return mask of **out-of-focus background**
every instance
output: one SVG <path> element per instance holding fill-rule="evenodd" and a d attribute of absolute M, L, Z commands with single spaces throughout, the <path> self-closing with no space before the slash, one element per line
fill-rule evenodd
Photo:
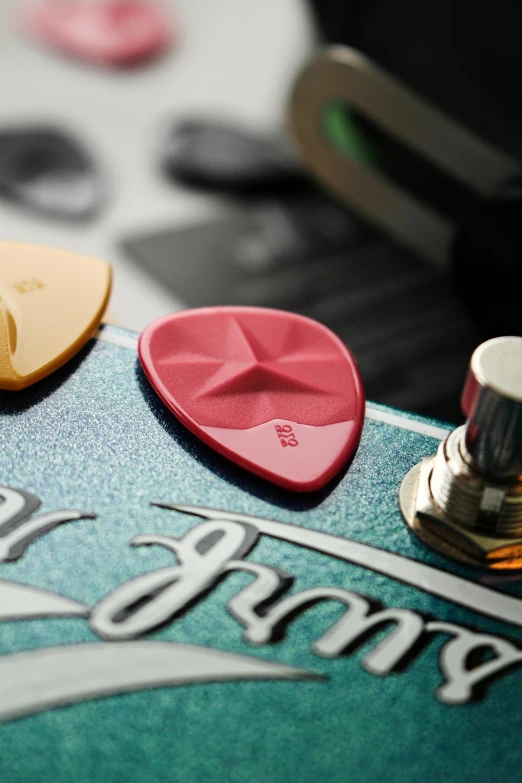
<path fill-rule="evenodd" d="M 66 221 L 52 221 L 4 201 L 0 202 L 0 237 L 5 239 L 51 245 L 99 256 L 114 265 L 114 285 L 111 304 L 111 316 L 125 327 L 139 331 L 154 319 L 182 306 L 180 299 L 126 257 L 118 245 L 122 238 L 163 225 L 172 226 L 204 221 L 228 210 L 225 198 L 205 196 L 167 182 L 161 174 L 159 160 L 162 134 L 169 123 L 187 115 L 224 117 L 262 130 L 277 128 L 281 123 L 288 89 L 295 72 L 313 48 L 313 26 L 307 6 L 300 0 L 175 0 L 163 2 L 169 18 L 179 32 L 170 49 L 155 61 L 131 68 L 104 68 L 66 57 L 38 43 L 20 29 L 21 0 L 2 0 L 0 7 L 0 122 L 3 127 L 52 125 L 74 135 L 87 148 L 99 166 L 107 184 L 107 199 L 96 220 L 73 226 Z"/>
<path fill-rule="evenodd" d="M 360 366 L 369 399 L 455 422 L 460 418 L 459 393 L 471 350 L 484 338 L 518 328 L 520 224 L 517 169 L 522 149 L 517 72 L 521 13 L 502 0 L 498 4 L 440 1 L 328 0 L 131 0 L 158 7 L 171 34 L 170 44 L 156 56 L 125 66 L 104 63 L 96 50 L 104 31 L 84 20 L 68 31 L 56 20 L 60 9 L 110 6 L 110 0 L 2 0 L 0 8 L 0 239 L 61 247 L 106 259 L 114 266 L 114 286 L 109 315 L 114 322 L 138 332 L 156 318 L 180 308 L 217 304 L 241 304 L 277 307 L 303 313 L 328 325 L 350 346 Z M 366 119 L 342 107 L 330 119 L 330 135 L 349 156 L 365 150 L 373 168 L 415 192 L 449 226 L 447 248 L 436 264 L 367 211 L 362 215 L 354 198 L 329 193 L 297 155 L 297 147 L 287 132 L 289 98 L 296 80 L 318 49 L 327 44 L 347 44 L 489 145 L 510 177 L 474 192 L 448 181 Z M 430 133 L 409 117 L 413 138 L 423 141 Z M 36 25 L 28 10 L 38 6 L 42 15 Z M 93 210 L 74 210 L 91 197 Z M 318 110 L 312 104 L 304 106 L 304 117 Z M 386 111 L 393 118 L 396 107 L 388 100 Z M 444 147 L 435 133 L 428 143 Z M 411 219 L 407 231 L 420 230 Z"/>

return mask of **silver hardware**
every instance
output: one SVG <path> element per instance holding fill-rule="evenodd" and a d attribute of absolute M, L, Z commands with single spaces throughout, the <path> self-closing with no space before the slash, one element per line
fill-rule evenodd
<path fill-rule="evenodd" d="M 413 468 L 404 479 L 400 492 L 401 510 L 409 526 L 421 539 L 442 553 L 466 562 L 498 569 L 522 568 L 522 337 L 500 337 L 483 343 L 473 354 L 462 398 L 463 409 L 468 417 L 466 424 L 452 432 L 440 446 L 436 454 Z"/>

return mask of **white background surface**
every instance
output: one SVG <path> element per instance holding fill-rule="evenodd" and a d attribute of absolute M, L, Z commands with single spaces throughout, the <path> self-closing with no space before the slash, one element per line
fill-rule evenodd
<path fill-rule="evenodd" d="M 217 199 L 196 195 L 164 181 L 157 166 L 157 154 L 162 132 L 167 121 L 190 114 L 236 119 L 260 129 L 277 127 L 282 121 L 286 96 L 294 75 L 312 47 L 313 33 L 304 0 L 177 0 L 167 8 L 178 13 L 181 30 L 178 44 L 161 61 L 135 70 L 111 71 L 68 60 L 26 38 L 16 26 L 21 0 L 0 0 L 0 127 L 28 124 L 54 124 L 75 134 L 97 160 L 107 179 L 108 197 L 105 207 L 94 221 L 78 226 L 38 218 L 0 200 L 0 240 L 19 241 L 62 247 L 103 258 L 114 265 L 114 286 L 110 312 L 116 323 L 140 331 L 148 322 L 183 305 L 176 298 L 124 257 L 117 244 L 121 237 L 171 225 L 202 221 L 227 207 Z"/>

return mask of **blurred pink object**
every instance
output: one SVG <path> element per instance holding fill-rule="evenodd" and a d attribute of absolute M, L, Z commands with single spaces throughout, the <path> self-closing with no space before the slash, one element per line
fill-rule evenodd
<path fill-rule="evenodd" d="M 174 33 L 172 20 L 167 16 L 166 9 L 159 3 L 152 0 L 39 0 L 27 3 L 22 13 L 22 23 L 25 30 L 42 42 L 71 56 L 105 65 L 124 66 L 147 60 L 157 56 L 171 44 Z"/>

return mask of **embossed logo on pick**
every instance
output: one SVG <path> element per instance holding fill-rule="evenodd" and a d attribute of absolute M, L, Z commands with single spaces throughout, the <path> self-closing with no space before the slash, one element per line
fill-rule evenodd
<path fill-rule="evenodd" d="M 66 251 L 15 243 L 0 243 L 0 389 L 20 390 L 47 376 L 77 353 L 98 327 L 106 307 L 111 288 L 111 268 L 105 262 Z"/>
<path fill-rule="evenodd" d="M 162 6 L 153 0 L 72 0 L 33 0 L 25 7 L 22 22 L 27 30 L 35 37 L 51 46 L 72 56 L 108 65 L 126 65 L 155 56 L 169 45 L 171 37 L 171 27 Z"/>
<path fill-rule="evenodd" d="M 325 485 L 341 468 L 353 453 L 359 440 L 364 418 L 364 391 L 355 360 L 344 344 L 327 328 L 307 318 L 281 311 L 246 307 L 217 307 L 185 311 L 162 318 L 147 327 L 139 341 L 139 357 L 144 370 L 156 392 L 169 409 L 199 438 L 232 461 L 268 480 L 295 491 L 313 491 Z"/>

